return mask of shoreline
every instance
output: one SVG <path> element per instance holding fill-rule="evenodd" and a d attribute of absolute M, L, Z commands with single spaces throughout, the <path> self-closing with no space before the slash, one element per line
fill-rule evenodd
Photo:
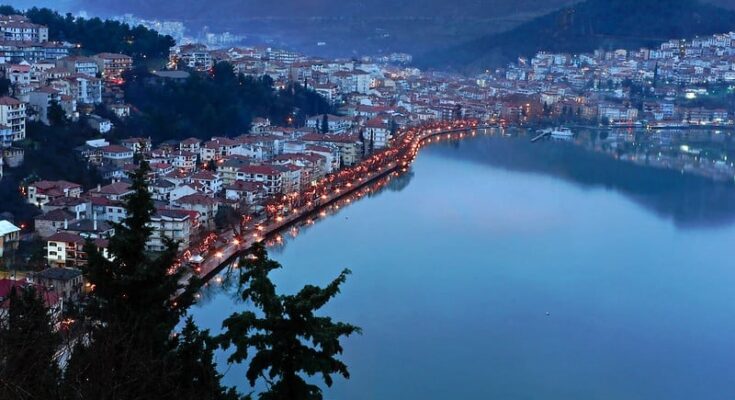
<path fill-rule="evenodd" d="M 331 205 L 349 195 L 353 194 L 382 178 L 407 167 L 412 163 L 421 146 L 431 142 L 437 136 L 495 128 L 490 125 L 479 125 L 467 122 L 462 122 L 468 126 L 451 127 L 447 129 L 435 128 L 416 128 L 419 132 L 415 138 L 406 138 L 405 135 L 397 137 L 396 140 L 404 140 L 404 147 L 393 150 L 407 152 L 397 159 L 383 166 L 366 177 L 359 178 L 356 182 L 347 182 L 344 188 L 338 187 L 324 199 L 324 195 L 312 201 L 312 205 L 294 209 L 287 217 L 279 216 L 276 221 L 264 227 L 259 223 L 255 223 L 253 227 L 248 226 L 242 232 L 239 239 L 235 236 L 229 240 L 225 246 L 209 252 L 199 266 L 199 271 L 196 272 L 202 283 L 207 283 L 211 280 L 238 257 L 243 255 L 257 242 L 263 241 L 266 237 L 274 235 L 314 214 L 322 211 Z M 435 133 L 433 129 L 439 129 Z"/>

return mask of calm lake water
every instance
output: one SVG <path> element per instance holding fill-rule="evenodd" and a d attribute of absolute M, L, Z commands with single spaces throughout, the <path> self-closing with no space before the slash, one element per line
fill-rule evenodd
<path fill-rule="evenodd" d="M 270 252 L 285 267 L 272 275 L 281 292 L 294 292 L 307 283 L 326 284 L 347 266 L 353 271 L 342 292 L 324 311 L 335 318 L 362 326 L 364 334 L 346 340 L 345 360 L 353 376 L 350 380 L 338 379 L 324 397 L 331 399 L 735 399 L 735 188 L 732 183 L 716 183 L 676 172 L 633 165 L 565 143 L 544 142 L 531 145 L 525 138 L 480 137 L 459 142 L 435 144 L 423 149 L 409 173 L 397 179 L 379 194 L 362 200 L 314 224 Z M 212 285 L 192 312 L 199 323 L 217 332 L 223 319 L 246 305 L 236 303 L 228 291 Z M 227 383 L 248 391 L 243 368 L 222 366 Z"/>

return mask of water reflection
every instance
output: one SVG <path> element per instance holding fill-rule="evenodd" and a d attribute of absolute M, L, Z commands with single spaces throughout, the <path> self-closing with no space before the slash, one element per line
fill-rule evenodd
<path fill-rule="evenodd" d="M 409 168 L 403 171 L 390 173 L 378 179 L 361 189 L 341 198 L 316 212 L 307 215 L 282 231 L 270 235 L 265 238 L 265 244 L 272 256 L 276 257 L 285 253 L 289 242 L 297 238 L 301 232 L 329 218 L 339 217 L 339 214 L 352 204 L 364 198 L 375 198 L 385 191 L 399 192 L 407 188 L 414 176 L 413 170 Z M 221 272 L 206 284 L 197 297 L 197 301 L 200 305 L 205 304 L 221 294 L 225 295 L 236 301 L 240 301 L 238 292 L 241 274 L 239 267 L 243 254 L 241 254 L 224 267 Z"/>
<path fill-rule="evenodd" d="M 621 193 L 663 218 L 671 218 L 678 228 L 688 228 L 725 226 L 735 222 L 735 186 L 732 182 L 732 162 L 723 160 L 732 160 L 733 143 L 730 135 L 713 132 L 677 132 L 665 131 L 653 133 L 614 130 L 610 131 L 583 131 L 571 142 L 549 140 L 532 143 L 524 132 L 511 132 L 505 135 L 492 135 L 435 146 L 427 150 L 443 157 L 517 171 L 547 174 L 587 187 L 604 187 Z"/>

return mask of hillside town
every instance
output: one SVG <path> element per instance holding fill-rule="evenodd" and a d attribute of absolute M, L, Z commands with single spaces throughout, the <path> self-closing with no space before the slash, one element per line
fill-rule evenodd
<path fill-rule="evenodd" d="M 579 55 L 541 53 L 510 66 L 470 77 L 456 74 L 422 71 L 405 65 L 412 59 L 408 54 L 336 60 L 317 59 L 286 50 L 267 47 L 211 47 L 195 42 L 173 47 L 166 69 L 152 71 L 152 84 L 176 84 L 195 74 L 208 74 L 217 63 L 228 62 L 236 74 L 271 77 L 277 89 L 295 81 L 321 95 L 336 111 L 332 114 L 309 115 L 302 127 L 254 117 L 249 130 L 230 137 L 214 136 L 155 142 L 149 137 L 110 138 L 117 124 L 138 111 L 126 101 L 122 86 L 126 72 L 134 68 L 133 56 L 113 53 L 81 54 L 76 43 L 54 42 L 45 26 L 35 24 L 21 15 L 0 16 L 0 75 L 10 82 L 10 94 L 0 98 L 0 143 L 3 152 L 0 175 L 22 164 L 28 122 L 50 125 L 58 118 L 84 122 L 98 135 L 76 149 L 79 161 L 98 171 L 105 183 L 90 188 L 68 180 L 49 180 L 42 176 L 18 188 L 28 203 L 39 209 L 32 221 L 0 220 L 0 259 L 17 251 L 20 240 L 41 240 L 46 269 L 20 274 L 30 284 L 54 288 L 53 304 L 77 299 L 85 289 L 79 268 L 86 263 L 85 243 L 91 242 L 104 252 L 117 224 L 126 218 L 125 200 L 132 192 L 128 176 L 143 159 L 150 165 L 149 186 L 157 210 L 150 223 L 153 230 L 146 251 L 164 251 L 167 239 L 174 239 L 182 252 L 199 245 L 212 232 L 226 228 L 237 229 L 242 215 L 257 218 L 265 214 L 269 204 L 305 191 L 322 179 L 391 146 L 398 130 L 437 121 L 471 119 L 499 127 L 528 125 L 540 120 L 556 121 L 560 118 L 577 125 L 591 127 L 691 128 L 731 129 L 733 114 L 723 106 L 713 107 L 695 100 L 711 95 L 707 85 L 727 87 L 735 81 L 735 32 L 690 40 L 671 40 L 654 49 L 601 51 Z M 732 180 L 735 170 L 725 151 L 705 153 L 678 141 L 666 153 L 654 152 L 659 165 Z M 11 287 L 14 276 L 0 279 L 0 298 Z M 105 109 L 114 119 L 97 114 L 97 110 Z M 640 161 L 640 153 L 629 161 Z"/>

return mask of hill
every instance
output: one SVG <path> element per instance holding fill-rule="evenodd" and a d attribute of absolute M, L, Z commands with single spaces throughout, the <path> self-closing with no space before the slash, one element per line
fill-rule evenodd
<path fill-rule="evenodd" d="M 596 49 L 633 48 L 656 45 L 661 42 L 674 38 L 684 38 L 725 32 L 735 29 L 735 11 L 693 0 L 588 0 L 555 11 L 522 24 L 508 31 L 490 35 L 455 46 L 429 52 L 418 58 L 417 65 L 426 68 L 439 68 L 448 67 L 459 70 L 479 70 L 513 61 L 520 56 L 531 56 L 540 51 L 579 53 L 592 51 Z"/>
<path fill-rule="evenodd" d="M 309 54 L 327 57 L 346 57 L 402 51 L 420 55 L 439 46 L 446 47 L 512 28 L 523 22 L 573 2 L 575 0 L 457 0 L 449 2 L 441 0 L 277 0 L 268 1 L 256 0 L 125 0 L 64 0 L 75 10 L 85 10 L 92 15 L 110 16 L 130 13 L 143 18 L 170 19 L 184 22 L 192 35 L 206 27 L 211 32 L 228 31 L 247 36 L 246 44 L 262 44 L 293 49 Z"/>
<path fill-rule="evenodd" d="M 420 18 L 424 17 L 471 18 L 493 18 L 541 10 L 549 10 L 570 4 L 575 0 L 458 0 L 449 2 L 444 0 L 324 0 L 273 0 L 268 2 L 260 0 L 213 0 L 209 1 L 193 0 L 129 0 L 125 1 L 109 0 L 75 0 L 76 6 L 97 13 L 132 13 L 143 17 L 174 18 L 188 21 L 205 20 L 211 23 L 220 21 L 243 20 L 262 17 L 291 18 L 335 17 L 358 18 Z"/>

